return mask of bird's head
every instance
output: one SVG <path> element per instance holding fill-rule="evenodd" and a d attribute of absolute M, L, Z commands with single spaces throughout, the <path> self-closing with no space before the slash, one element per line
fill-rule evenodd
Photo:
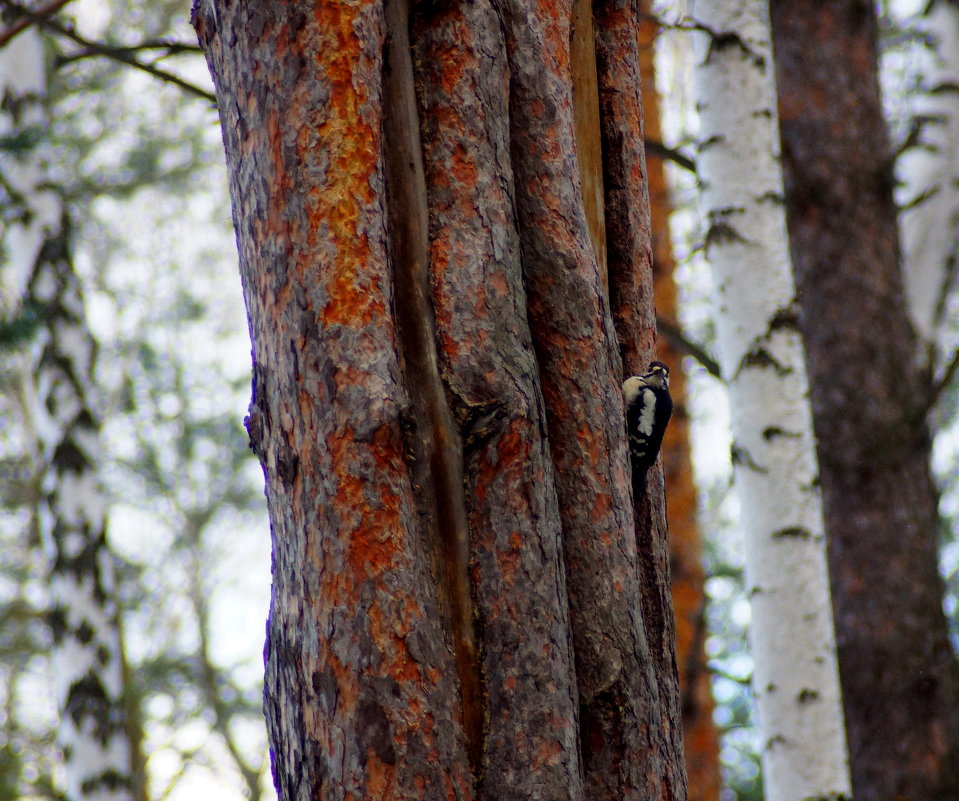
<path fill-rule="evenodd" d="M 667 365 L 658 361 L 652 361 L 642 378 L 648 386 L 660 386 L 668 390 L 670 369 Z"/>

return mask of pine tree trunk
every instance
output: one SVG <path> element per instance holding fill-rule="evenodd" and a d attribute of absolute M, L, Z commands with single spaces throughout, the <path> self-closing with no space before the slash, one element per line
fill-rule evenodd
<path fill-rule="evenodd" d="M 715 275 L 717 329 L 723 373 L 729 386 L 735 479 L 746 542 L 746 576 L 752 611 L 750 631 L 754 664 L 753 686 L 761 732 L 764 791 L 769 801 L 849 797 L 849 781 L 823 531 L 807 385 L 788 250 L 778 153 L 774 80 L 768 19 L 765 4 L 756 0 L 698 0 L 694 15 L 705 31 L 697 37 L 696 93 L 700 119 L 698 166 L 702 215 L 707 222 L 706 253 Z"/>
<path fill-rule="evenodd" d="M 930 382 L 920 371 L 916 342 L 908 317 L 900 265 L 889 146 L 883 120 L 877 73 L 875 12 L 867 0 L 815 3 L 776 0 L 772 8 L 788 216 L 793 262 L 801 298 L 801 322 L 807 350 L 836 616 L 837 640 L 856 801 L 940 800 L 959 798 L 959 701 L 956 669 L 942 606 L 943 584 L 937 567 L 938 495 L 929 473 L 930 441 L 926 424 Z"/>
<path fill-rule="evenodd" d="M 266 3 L 202 1 L 195 6 L 195 22 L 217 85 L 255 361 L 249 435 L 264 467 L 274 543 L 274 582 L 267 650 L 267 718 L 280 798 L 684 799 L 675 672 L 661 670 L 662 642 L 672 645 L 668 625 L 652 655 L 639 605 L 641 568 L 650 567 L 664 587 L 668 576 L 650 551 L 637 549 L 624 436 L 619 348 L 581 195 L 570 74 L 571 5 L 514 0 L 459 2 L 410 10 L 401 0 L 352 4 L 304 3 L 294 9 Z"/>
<path fill-rule="evenodd" d="M 128 714 L 122 646 L 113 562 L 106 538 L 107 497 L 97 475 L 100 463 L 98 413 L 93 402 L 95 345 L 86 324 L 83 300 L 69 250 L 69 227 L 58 196 L 44 185 L 44 171 L 39 155 L 46 119 L 42 103 L 46 90 L 42 42 L 36 29 L 29 29 L 0 51 L 0 80 L 4 85 L 6 129 L 34 142 L 30 153 L 5 166 L 13 168 L 3 176 L 22 220 L 4 232 L 5 251 L 12 257 L 4 269 L 11 292 L 5 311 L 13 316 L 25 310 L 41 320 L 39 359 L 25 379 L 26 410 L 36 442 L 40 483 L 39 528 L 48 565 L 47 583 L 50 589 L 51 669 L 60 721 L 56 737 L 63 753 L 66 800 L 96 799 L 129 800 L 141 798 L 143 780 L 137 746 L 139 739 Z"/>

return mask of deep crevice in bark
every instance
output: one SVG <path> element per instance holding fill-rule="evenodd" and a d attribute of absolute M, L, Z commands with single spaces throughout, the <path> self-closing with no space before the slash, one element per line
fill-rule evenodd
<path fill-rule="evenodd" d="M 395 313 L 400 335 L 400 352 L 413 408 L 411 469 L 421 511 L 436 557 L 441 597 L 445 604 L 460 683 L 463 721 L 466 743 L 474 778 L 479 776 L 483 744 L 483 698 L 469 576 L 469 532 L 463 478 L 463 444 L 445 397 L 437 359 L 429 276 L 428 208 L 409 37 L 409 0 L 389 0 L 385 3 L 387 27 L 383 75 L 384 148 L 391 255 L 395 279 Z"/>

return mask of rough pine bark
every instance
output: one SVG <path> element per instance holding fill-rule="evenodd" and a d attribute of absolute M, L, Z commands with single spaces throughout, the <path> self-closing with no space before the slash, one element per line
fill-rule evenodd
<path fill-rule="evenodd" d="M 892 186 L 890 150 L 882 115 L 877 73 L 875 12 L 867 0 L 817 3 L 777 0 L 771 7 L 777 74 L 788 221 L 809 370 L 829 549 L 829 560 L 854 792 L 857 801 L 959 798 L 959 702 L 956 667 L 942 607 L 943 585 L 937 566 L 938 495 L 929 473 L 930 439 L 926 421 L 930 382 L 918 367 L 920 360 L 904 297 Z"/>
<path fill-rule="evenodd" d="M 139 740 L 128 713 L 114 558 L 108 546 L 106 531 L 107 496 L 98 476 L 101 457 L 94 384 L 95 344 L 87 326 L 83 299 L 69 252 L 70 230 L 60 197 L 46 184 L 41 143 L 46 122 L 46 79 L 42 41 L 36 29 L 27 29 L 0 52 L 0 81 L 3 91 L 2 134 L 29 144 L 29 151 L 4 163 L 3 183 L 8 202 L 3 242 L 5 256 L 3 313 L 12 316 L 26 312 L 42 321 L 24 379 L 25 412 L 35 443 L 39 484 L 38 526 L 47 566 L 46 582 L 50 590 L 51 670 L 58 713 L 57 742 L 62 750 L 65 782 L 64 797 L 70 801 L 126 801 L 142 797 L 143 780 L 137 747 Z"/>
<path fill-rule="evenodd" d="M 434 15 L 418 17 L 413 30 L 424 127 L 436 332 L 449 397 L 464 439 L 464 463 L 470 523 L 471 580 L 480 627 L 485 631 L 482 669 L 489 713 L 478 796 L 493 798 L 535 791 L 536 776 L 551 774 L 569 797 L 582 797 L 582 770 L 577 745 L 577 715 L 564 576 L 559 536 L 562 527 L 555 486 L 555 471 L 544 436 L 545 412 L 526 312 L 519 234 L 516 228 L 508 124 L 509 84 L 504 41 L 493 7 L 485 2 L 453 5 Z M 515 708 L 517 697 L 531 701 L 521 716 Z M 552 581 L 538 583 L 519 578 L 551 575 Z M 550 740 L 541 735 L 550 730 L 562 737 Z M 541 670 L 554 677 L 543 684 Z"/>
<path fill-rule="evenodd" d="M 266 650 L 266 711 L 276 788 L 282 799 L 415 798 L 468 798 L 472 795 L 455 661 L 440 613 L 440 594 L 430 572 L 434 548 L 421 524 L 410 461 L 416 459 L 409 439 L 417 423 L 401 373 L 399 333 L 392 312 L 396 299 L 395 279 L 390 269 L 382 153 L 384 9 L 379 2 L 282 5 L 249 2 L 196 7 L 196 26 L 216 79 L 254 356 L 254 394 L 247 426 L 264 469 L 273 540 L 274 577 Z"/>
<path fill-rule="evenodd" d="M 640 603 L 640 564 L 651 556 L 636 545 L 624 435 L 619 347 L 589 230 L 578 169 L 571 83 L 571 3 L 506 0 L 408 6 L 400 0 L 290 4 L 200 1 L 194 19 L 217 85 L 255 362 L 255 391 L 247 426 L 264 468 L 274 541 L 274 588 L 268 632 L 266 709 L 280 798 L 684 799 L 679 738 L 673 673 L 663 676 L 649 651 Z M 669 625 L 657 627 L 660 651 L 671 645 Z"/>
<path fill-rule="evenodd" d="M 588 798 L 606 798 L 650 791 L 655 798 L 685 795 L 685 774 L 675 768 L 681 757 L 671 622 L 667 585 L 668 563 L 653 549 L 652 525 L 633 532 L 628 464 L 621 439 L 622 367 L 617 356 L 617 339 L 590 240 L 575 171 L 571 90 L 566 77 L 569 61 L 569 6 L 518 1 L 501 3 L 510 73 L 510 126 L 517 213 L 530 322 L 546 403 L 550 447 L 557 474 L 581 712 L 581 737 Z M 635 192 L 611 214 L 609 197 L 612 185 L 605 181 L 608 245 L 620 242 L 616 232 L 626 230 L 618 217 L 646 218 L 645 226 L 634 229 L 647 237 L 642 245 L 648 253 L 648 201 L 636 178 L 643 178 L 641 110 L 633 31 L 616 15 L 628 13 L 628 4 L 609 3 L 594 8 L 604 162 Z M 622 256 L 624 279 L 615 275 L 613 247 L 608 247 L 611 286 L 631 280 L 651 287 L 648 268 L 632 250 Z M 644 313 L 649 324 L 619 341 L 635 350 L 642 335 L 650 345 L 655 334 L 651 293 L 636 301 L 632 321 L 639 329 Z M 605 131 L 618 126 L 620 140 L 609 150 Z M 637 80 L 632 86 L 608 88 L 610 80 L 626 80 L 631 73 Z M 614 57 L 624 70 L 613 78 L 608 65 Z"/>
<path fill-rule="evenodd" d="M 697 37 L 695 80 L 700 123 L 697 163 L 706 252 L 713 271 L 719 352 L 730 399 L 735 490 L 740 497 L 747 587 L 752 612 L 750 634 L 754 667 L 752 685 L 758 708 L 765 796 L 772 801 L 804 801 L 811 798 L 849 798 L 850 790 L 823 527 L 808 387 L 787 240 L 775 108 L 776 96 L 767 8 L 760 0 L 698 0 L 693 11 L 703 30 Z"/>

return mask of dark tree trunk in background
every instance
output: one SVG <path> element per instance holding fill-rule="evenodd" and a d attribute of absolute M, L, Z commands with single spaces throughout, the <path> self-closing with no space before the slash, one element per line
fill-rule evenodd
<path fill-rule="evenodd" d="M 943 584 L 937 568 L 938 496 L 929 472 L 930 442 L 926 419 L 930 380 L 921 371 L 904 298 L 892 187 L 891 154 L 882 115 L 877 74 L 876 21 L 871 1 L 813 2 L 806 0 L 774 0 L 771 6 L 782 135 L 788 221 L 808 361 L 830 560 L 831 581 L 854 792 L 857 801 L 929 801 L 959 798 L 959 714 L 956 669 L 942 606 Z"/>
<path fill-rule="evenodd" d="M 197 1 L 194 20 L 216 81 L 255 359 L 255 390 L 247 426 L 265 472 L 274 546 L 274 584 L 267 645 L 266 709 L 276 785 L 283 801 L 295 799 L 685 799 L 661 495 L 645 505 L 647 525 L 634 526 L 622 412 L 620 349 L 633 353 L 630 370 L 649 360 L 654 337 L 651 293 L 639 294 L 628 331 L 617 338 L 596 252 L 603 227 L 595 201 L 584 209 L 575 130 L 616 130 L 624 146 L 642 151 L 640 117 L 609 121 L 595 107 L 593 125 L 573 128 L 570 3 L 478 0 L 408 8 L 404 0 L 285 3 Z M 650 282 L 641 242 L 616 268 L 635 286 Z M 619 214 L 646 215 L 644 187 L 633 193 Z"/>

